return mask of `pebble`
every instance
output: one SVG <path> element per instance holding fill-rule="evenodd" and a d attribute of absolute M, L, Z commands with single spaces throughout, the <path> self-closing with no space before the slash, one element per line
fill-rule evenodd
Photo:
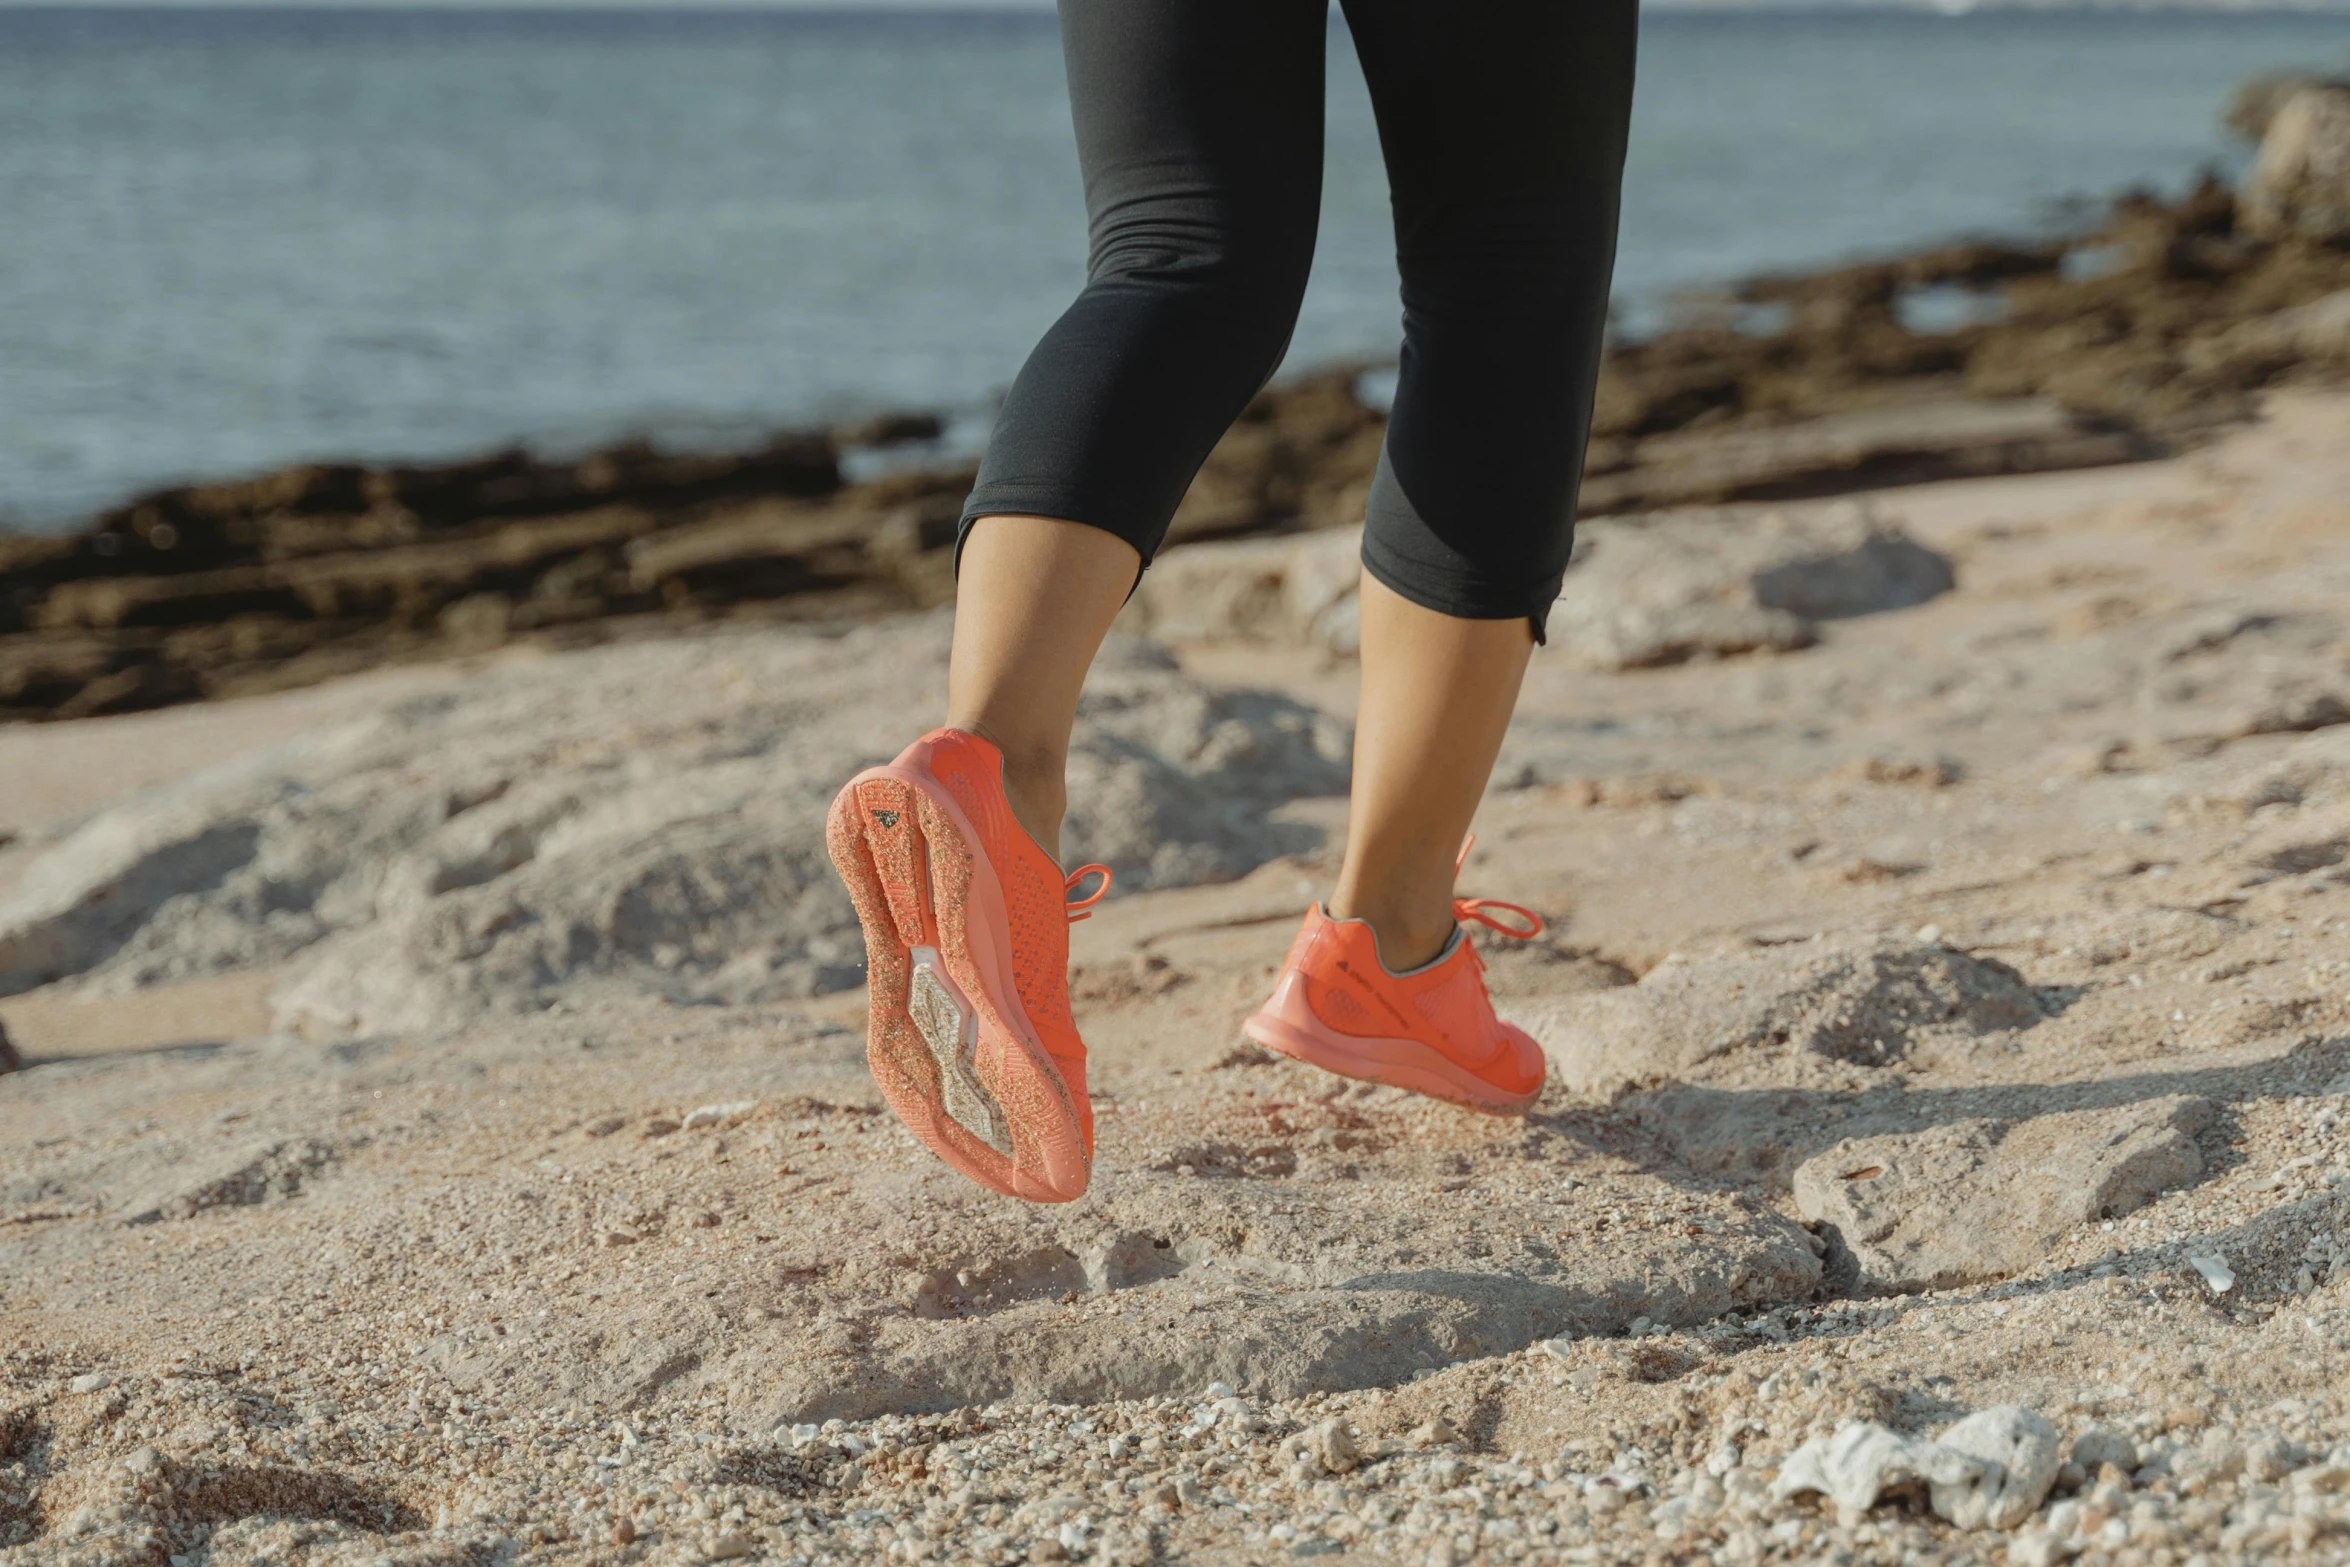
<path fill-rule="evenodd" d="M 2060 1440 L 2053 1426 L 2037 1412 L 2010 1405 L 1978 1411 L 1953 1425 L 1936 1439 L 1936 1445 L 1979 1461 L 1981 1472 L 1961 1482 L 1934 1482 L 1931 1499 L 1935 1512 L 1961 1528 L 2014 1529 L 2036 1512 L 2051 1489 L 2061 1460 Z"/>
<path fill-rule="evenodd" d="M 2236 1282 L 2236 1276 L 2223 1257 L 2217 1254 L 2190 1255 L 2187 1260 L 2215 1294 L 2224 1294 L 2232 1290 Z"/>
<path fill-rule="evenodd" d="M 1306 1452 L 1325 1473 L 1335 1475 L 1351 1472 L 1360 1463 L 1360 1453 L 1351 1430 L 1343 1417 L 1334 1416 L 1324 1420 L 1309 1429 L 1302 1444 Z"/>
<path fill-rule="evenodd" d="M 2071 1449 L 2071 1459 L 2087 1474 L 2098 1474 L 2108 1463 L 2124 1470 L 2136 1470 L 2141 1462 L 2137 1443 L 2126 1433 L 2104 1424 L 2093 1424 L 2076 1436 Z"/>
<path fill-rule="evenodd" d="M 102 1372 L 92 1372 L 77 1376 L 68 1383 L 68 1392 L 77 1395 L 84 1395 L 104 1390 L 112 1384 L 112 1376 Z"/>
<path fill-rule="evenodd" d="M 1449 1421 L 1441 1416 L 1415 1428 L 1408 1434 L 1407 1440 L 1412 1447 L 1425 1449 L 1450 1443 L 1457 1439 L 1457 1433 Z"/>

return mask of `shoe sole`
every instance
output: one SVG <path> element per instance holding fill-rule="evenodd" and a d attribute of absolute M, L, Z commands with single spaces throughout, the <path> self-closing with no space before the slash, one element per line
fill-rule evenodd
<path fill-rule="evenodd" d="M 1090 1174 L 1077 1112 L 1064 1079 L 1029 1022 L 1013 979 L 1009 916 L 1001 885 L 967 817 L 943 788 L 917 768 L 894 764 L 857 774 L 837 795 L 827 817 L 827 848 L 857 910 L 867 947 L 869 1000 L 868 1061 L 887 1103 L 917 1138 L 959 1172 L 998 1193 L 1038 1202 L 1066 1202 L 1083 1194 Z"/>
<path fill-rule="evenodd" d="M 1313 1017 L 1290 977 L 1285 975 L 1270 1001 L 1241 1025 L 1244 1035 L 1264 1047 L 1340 1076 L 1402 1089 L 1492 1115 L 1521 1116 L 1540 1098 L 1541 1086 L 1523 1094 L 1511 1094 L 1474 1075 L 1423 1043 L 1403 1038 L 1351 1036 L 1337 1032 Z"/>

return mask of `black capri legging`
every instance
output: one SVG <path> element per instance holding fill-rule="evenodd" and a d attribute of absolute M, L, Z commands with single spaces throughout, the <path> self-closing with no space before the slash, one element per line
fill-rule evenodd
<path fill-rule="evenodd" d="M 1391 189 L 1404 312 L 1400 383 L 1368 511 L 1362 558 L 1371 575 L 1413 602 L 1464 619 L 1532 618 L 1538 638 L 1568 558 L 1608 295 L 1635 56 L 1638 0 L 1342 0 L 1374 103 Z M 1059 0 L 1091 236 L 1088 285 L 1035 350 L 1011 389 L 963 517 L 1032 513 L 1099 526 L 1132 544 L 1148 564 L 1199 464 L 1282 359 L 1294 324 L 1315 243 L 1322 165 L 1326 0 Z"/>

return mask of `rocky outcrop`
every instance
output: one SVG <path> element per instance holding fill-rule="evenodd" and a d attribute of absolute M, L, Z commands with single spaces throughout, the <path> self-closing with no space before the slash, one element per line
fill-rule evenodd
<path fill-rule="evenodd" d="M 1950 562 L 1870 512 L 1850 506 L 1821 515 L 1681 513 L 1637 525 L 1599 522 L 1585 528 L 1550 626 L 1552 639 L 1580 662 L 1608 670 L 1643 668 L 1763 650 L 1786 651 L 1811 644 L 1821 622 L 1915 606 L 1947 592 L 1956 582 Z"/>
<path fill-rule="evenodd" d="M 831 636 L 784 630 L 713 635 L 489 669 L 455 695 L 419 698 L 125 802 L 92 818 L 33 862 L 0 912 L 0 995 L 76 975 L 107 989 L 302 958 L 277 1001 L 281 1022 L 327 1033 L 442 1028 L 616 987 L 693 1002 L 802 996 L 861 984 L 863 950 L 822 848 L 823 805 L 842 777 L 895 751 L 909 732 L 904 715 L 943 688 L 947 624 L 931 617 Z M 1118 642 L 1086 689 L 1071 770 L 1075 799 L 1063 847 L 1113 865 L 1125 890 L 1234 877 L 1318 835 L 1268 819 L 1271 806 L 1345 789 L 1345 728 L 1283 697 L 1208 689 L 1181 676 L 1153 646 Z"/>
<path fill-rule="evenodd" d="M 0 720 L 93 716 L 314 681 L 375 664 L 528 642 L 573 647 L 721 617 L 850 618 L 941 603 L 952 594 L 952 539 L 972 470 L 891 458 L 888 477 L 845 483 L 843 453 L 875 443 L 932 441 L 940 422 L 919 413 L 780 438 L 749 454 L 680 456 L 637 443 L 562 462 L 515 453 L 435 467 L 300 466 L 245 481 L 176 487 L 134 499 L 69 539 L 0 538 Z M 2350 144 L 2350 88 L 2298 82 L 2248 95 L 2238 120 L 2268 133 L 2245 199 L 2212 182 L 2176 203 L 2126 197 L 2090 232 L 2039 244 L 1946 244 L 1901 257 L 1747 282 L 1653 338 L 1612 344 L 1601 366 L 1582 507 L 1587 516 L 1826 495 L 1869 486 L 2119 462 L 2156 454 L 2248 412 L 2261 389 L 2296 376 L 2339 375 L 2350 360 L 2334 300 L 2349 290 Z M 1384 414 L 1358 393 L 1363 368 L 1347 365 L 1260 394 L 1210 455 L 1174 518 L 1154 580 L 1177 577 L 1182 546 L 1359 524 L 1384 430 Z M 1171 636 L 1299 615 L 1292 590 L 1260 579 L 1248 592 L 1194 609 L 1146 583 Z M 1706 611 L 1720 625 L 1691 644 L 1784 641 L 1787 625 Z M 1343 650 L 1353 634 L 1343 593 L 1298 588 L 1330 615 L 1314 639 Z"/>
<path fill-rule="evenodd" d="M 1946 593 L 1956 582 L 1950 563 L 1871 511 L 1847 505 L 1823 513 L 1715 510 L 1666 513 L 1637 522 L 1603 518 L 1581 525 L 1575 557 L 1547 628 L 1551 642 L 1590 667 L 1618 670 L 1808 646 L 1818 637 L 1821 622 L 1911 607 Z M 1306 646 L 1344 657 L 1357 649 L 1360 529 L 1291 537 L 1226 541 L 1170 553 L 1147 574 L 1126 612 L 1127 625 L 1174 642 L 1237 639 Z"/>
<path fill-rule="evenodd" d="M 305 1181 L 335 1162 L 336 1149 L 312 1138 L 299 1137 L 266 1139 L 203 1150 L 179 1161 L 118 1205 L 120 1221 L 133 1226 L 188 1219 L 216 1208 L 253 1206 L 298 1195 Z"/>
<path fill-rule="evenodd" d="M 1882 1498 L 1904 1491 L 1927 1490 L 1933 1512 L 1962 1529 L 2015 1529 L 2037 1511 L 2055 1483 L 2064 1452 L 2058 1433 L 2042 1415 L 2016 1406 L 2000 1406 L 1970 1414 L 1931 1441 L 1906 1436 L 1873 1421 L 1848 1421 L 1831 1434 L 1803 1444 L 1781 1467 L 1771 1489 L 1779 1499 L 1813 1492 L 1829 1498 L 1846 1524 L 1854 1523 Z"/>
<path fill-rule="evenodd" d="M 1710 956 L 1670 955 L 1630 987 L 1558 998 L 1531 1008 L 1517 1020 L 1544 1045 L 1556 1076 L 1576 1093 L 1609 1096 L 1636 1085 L 1703 1076 L 1704 1081 L 1849 1084 L 1937 1048 L 1964 1047 L 2033 1027 L 2045 1016 L 2041 1000 L 2020 975 L 2003 964 L 1937 945 L 1913 942 L 1822 939 Z"/>
<path fill-rule="evenodd" d="M 1215 542 L 1168 553 L 1147 572 L 1124 613 L 1125 622 L 1154 637 L 1172 642 L 1238 639 L 1317 646 L 1339 654 L 1353 653 L 1356 641 L 1355 597 L 1360 580 L 1360 526 L 1299 536 Z"/>
<path fill-rule="evenodd" d="M 2350 365 L 2350 288 L 2241 326 L 2219 345 L 2228 356 L 2249 356 L 2276 362 Z"/>
<path fill-rule="evenodd" d="M 1792 422 L 1758 421 L 1751 428 L 1697 429 L 1597 444 L 1581 501 L 1585 513 L 1636 512 L 1695 503 L 1813 497 L 1867 487 L 2105 465 L 2150 456 L 2157 445 L 2128 421 L 2088 415 L 2046 398 L 1995 399 L 1930 395 L 1879 406 L 1836 410 Z"/>
<path fill-rule="evenodd" d="M 1793 1175 L 1794 1198 L 1806 1221 L 1831 1228 L 1858 1264 L 1859 1282 L 1873 1289 L 1902 1291 L 1947 1288 L 2024 1271 L 2079 1226 L 2132 1213 L 2165 1191 L 2201 1180 L 2205 1165 L 2195 1137 L 2214 1123 L 2217 1108 L 2205 1098 L 2174 1096 L 2121 1107 L 2035 1116 L 2019 1122 L 1974 1118 L 1912 1132 L 1847 1140 L 1801 1164 Z"/>
<path fill-rule="evenodd" d="M 2245 193 L 2244 214 L 2250 232 L 2270 238 L 2298 238 L 2323 244 L 2350 239 L 2350 85 L 2307 85 L 2284 99 L 2268 126 Z"/>
<path fill-rule="evenodd" d="M 2273 72 L 2252 76 L 2239 86 L 2222 116 L 2225 125 L 2256 144 L 2266 136 L 2279 110 L 2294 96 L 2312 87 L 2350 87 L 2350 80 L 2301 72 Z"/>

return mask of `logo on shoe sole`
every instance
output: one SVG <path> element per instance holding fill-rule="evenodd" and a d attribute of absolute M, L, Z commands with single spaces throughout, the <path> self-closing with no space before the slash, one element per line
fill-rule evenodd
<path fill-rule="evenodd" d="M 898 824 L 901 813 L 896 810 L 888 810 L 876 809 L 872 813 L 876 820 L 885 828 L 893 828 Z"/>

